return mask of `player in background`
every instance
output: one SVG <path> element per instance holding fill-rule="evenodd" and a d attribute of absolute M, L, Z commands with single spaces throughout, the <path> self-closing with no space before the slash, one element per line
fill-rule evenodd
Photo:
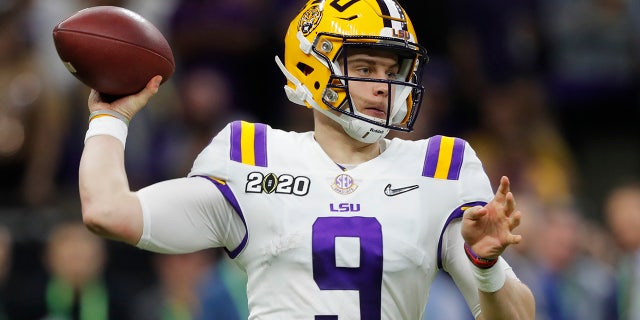
<path fill-rule="evenodd" d="M 127 132 L 127 123 L 159 89 L 160 76 L 153 78 L 142 92 L 108 104 L 93 90 L 89 97 L 90 122 L 79 170 L 80 193 L 84 223 L 94 232 L 147 250 L 164 253 L 185 253 L 211 247 L 222 247 L 248 275 L 247 294 L 251 319 L 422 319 L 431 283 L 440 267 L 451 274 L 477 319 L 534 319 L 534 297 L 500 256 L 507 246 L 520 242 L 521 236 L 512 233 L 521 220 L 507 177 L 502 178 L 495 195 L 475 151 L 461 138 L 438 136 L 418 141 L 384 138 L 390 130 L 411 131 L 422 98 L 421 69 L 427 61 L 426 51 L 417 41 L 413 27 L 405 11 L 395 0 L 309 1 L 293 20 L 285 37 L 284 63 L 275 58 L 287 81 L 285 91 L 290 100 L 314 110 L 314 132 L 284 132 L 264 124 L 239 121 L 228 124 L 196 158 L 188 177 L 161 182 L 134 192 L 129 188 L 123 159 Z"/>

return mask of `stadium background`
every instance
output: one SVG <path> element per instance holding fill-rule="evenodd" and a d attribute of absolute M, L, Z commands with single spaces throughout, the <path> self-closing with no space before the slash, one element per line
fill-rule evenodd
<path fill-rule="evenodd" d="M 620 295 L 616 281 L 626 249 L 616 245 L 616 232 L 606 222 L 604 204 L 610 191 L 623 182 L 640 179 L 640 0 L 490 0 L 484 1 L 454 0 L 450 1 L 403 1 L 421 42 L 431 55 L 424 77 L 427 94 L 415 132 L 404 137 L 421 138 L 436 134 L 459 136 L 469 141 L 479 154 L 494 185 L 504 173 L 512 179 L 516 195 L 529 219 L 521 229 L 527 242 L 508 253 L 523 281 L 546 283 L 549 272 L 562 287 L 560 299 L 552 288 L 542 285 L 533 286 L 542 319 L 559 308 L 548 301 L 585 305 L 579 319 L 604 319 L 616 309 L 615 297 Z M 289 130 L 311 130 L 310 112 L 288 102 L 281 88 L 285 80 L 272 59 L 282 53 L 283 37 L 289 20 L 303 4 L 297 0 L 175 0 L 160 1 L 0 0 L 0 218 L 9 259 L 2 260 L 2 303 L 24 308 L 41 304 L 38 293 L 49 274 L 46 245 L 53 230 L 63 223 L 79 221 L 80 211 L 77 189 L 77 171 L 86 125 L 86 99 L 88 91 L 69 74 L 56 55 L 51 36 L 54 25 L 81 8 L 96 5 L 121 5 L 142 14 L 162 30 L 172 46 L 177 62 L 176 74 L 133 122 L 128 139 L 126 161 L 133 190 L 157 181 L 185 175 L 197 153 L 228 120 L 242 118 Z M 105 277 L 122 288 L 132 303 L 148 289 L 161 283 L 159 263 L 154 255 L 117 243 L 106 243 Z M 201 269 L 215 269 L 219 262 L 219 252 L 210 252 Z M 439 297 L 439 306 L 460 304 L 455 294 Z M 431 292 L 448 292 L 450 284 L 445 277 Z M 426 319 L 439 319 L 437 305 Z"/>

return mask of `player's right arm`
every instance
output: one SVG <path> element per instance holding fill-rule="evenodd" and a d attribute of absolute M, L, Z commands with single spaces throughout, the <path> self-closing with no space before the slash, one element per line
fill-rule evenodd
<path fill-rule="evenodd" d="M 110 135 L 96 135 L 86 140 L 79 167 L 79 189 L 83 220 L 86 226 L 98 235 L 132 244 L 138 243 L 143 231 L 142 209 L 136 194 L 130 190 L 124 164 L 124 146 L 120 140 Z M 90 112 L 101 110 L 109 110 L 117 112 L 130 119 L 145 106 L 148 101 L 158 90 L 162 78 L 156 75 L 141 92 L 118 100 L 112 103 L 102 101 L 99 94 L 93 89 L 90 94 L 88 103 Z"/>
<path fill-rule="evenodd" d="M 185 253 L 212 247 L 224 246 L 232 250 L 238 246 L 245 236 L 246 230 L 243 221 L 216 186 L 208 179 L 201 177 L 180 178 L 157 183 L 135 192 L 130 190 L 124 163 L 124 143 L 113 135 L 107 134 L 88 135 L 80 164 L 79 175 L 79 183 L 83 220 L 86 226 L 95 233 L 107 238 L 122 241 L 146 250 L 165 253 Z M 95 90 L 89 95 L 89 111 L 106 110 L 115 111 L 131 119 L 157 91 L 161 78 L 156 76 L 140 93 L 116 101 L 110 104 L 102 101 Z M 111 118 L 108 125 L 124 127 L 123 122 L 115 118 Z"/>

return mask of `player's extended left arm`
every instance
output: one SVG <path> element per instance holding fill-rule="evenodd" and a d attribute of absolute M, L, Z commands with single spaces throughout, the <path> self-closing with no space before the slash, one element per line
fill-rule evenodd
<path fill-rule="evenodd" d="M 464 213 L 461 232 L 465 242 L 465 251 L 472 265 L 473 272 L 478 284 L 481 312 L 478 318 L 483 320 L 496 319 L 535 319 L 535 301 L 532 293 L 528 287 L 517 279 L 507 277 L 504 262 L 500 256 L 509 245 L 521 242 L 521 236 L 511 233 L 520 223 L 521 212 L 516 210 L 515 199 L 510 190 L 508 177 L 502 177 L 497 191 L 493 199 L 485 207 L 474 207 L 469 209 Z"/>

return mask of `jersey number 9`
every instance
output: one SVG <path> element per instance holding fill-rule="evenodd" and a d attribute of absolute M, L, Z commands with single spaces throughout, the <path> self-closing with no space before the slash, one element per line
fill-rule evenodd
<path fill-rule="evenodd" d="M 321 290 L 356 290 L 359 294 L 361 319 L 376 320 L 381 319 L 381 295 L 383 264 L 383 258 L 382 251 L 383 247 L 381 226 L 378 220 L 372 217 L 319 217 L 313 225 L 312 246 L 314 279 Z M 358 267 L 348 267 L 338 266 L 336 262 L 336 237 L 348 237 L 359 238 L 360 242 L 359 263 Z M 317 315 L 314 320 L 337 320 L 338 316 L 326 315 Z"/>

